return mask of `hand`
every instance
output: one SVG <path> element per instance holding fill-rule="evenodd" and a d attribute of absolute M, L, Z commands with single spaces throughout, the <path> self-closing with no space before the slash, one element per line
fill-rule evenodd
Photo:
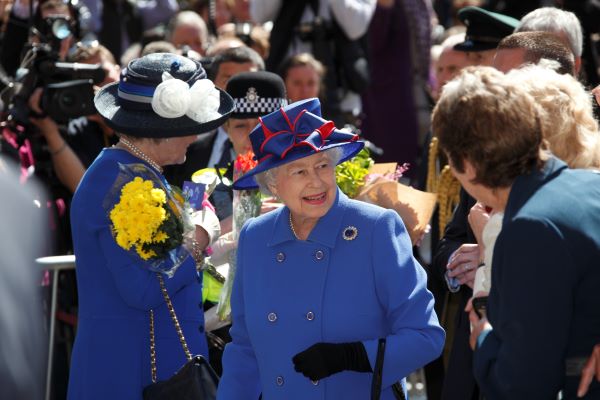
<path fill-rule="evenodd" d="M 476 244 L 462 244 L 452 255 L 447 265 L 448 272 L 448 276 L 452 278 L 456 277 L 461 285 L 465 284 L 472 288 L 473 286 L 476 272 L 480 259 L 480 247 Z"/>
<path fill-rule="evenodd" d="M 377 5 L 384 8 L 391 8 L 394 6 L 395 0 L 377 0 Z"/>
<path fill-rule="evenodd" d="M 359 372 L 372 372 L 364 345 L 360 342 L 336 344 L 330 343 L 318 343 L 295 355 L 292 360 L 293 361 L 295 370 L 313 381 L 319 380 L 345 370 L 351 370 Z"/>
<path fill-rule="evenodd" d="M 470 337 L 469 343 L 472 350 L 475 350 L 477 346 L 477 341 L 480 334 L 485 330 L 492 329 L 491 325 L 486 318 L 479 318 L 474 309 L 472 305 L 472 299 L 469 300 L 464 310 L 469 313 L 469 319 L 472 327 L 472 331 Z"/>
<path fill-rule="evenodd" d="M 595 97 L 597 104 L 600 105 L 600 85 L 597 85 L 592 91 L 592 93 Z"/>
<path fill-rule="evenodd" d="M 480 252 L 484 253 L 483 252 L 483 239 L 482 241 L 483 230 L 490 218 L 490 214 L 487 212 L 485 207 L 482 203 L 478 202 L 470 210 L 468 216 L 468 221 L 471 228 L 476 238 L 477 242 L 481 247 Z"/>
<path fill-rule="evenodd" d="M 207 248 L 210 240 L 208 232 L 201 226 L 200 225 L 196 225 L 195 234 L 195 240 L 197 241 L 199 248 L 203 250 Z"/>
<path fill-rule="evenodd" d="M 595 375 L 596 380 L 600 381 L 600 344 L 597 344 L 594 348 L 591 355 L 583 368 L 579 386 L 578 388 L 577 395 L 579 397 L 585 396 Z"/>

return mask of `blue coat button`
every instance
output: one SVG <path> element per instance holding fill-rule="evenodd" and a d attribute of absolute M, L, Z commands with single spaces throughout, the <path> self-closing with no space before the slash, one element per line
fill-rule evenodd
<path fill-rule="evenodd" d="M 284 380 L 282 376 L 277 376 L 276 381 L 277 386 L 283 386 L 284 382 Z"/>
<path fill-rule="evenodd" d="M 318 260 L 322 260 L 324 257 L 324 252 L 321 250 L 317 250 L 315 253 L 315 258 Z"/>
<path fill-rule="evenodd" d="M 285 260 L 285 254 L 283 252 L 279 252 L 276 256 L 276 258 L 277 262 L 281 263 L 282 262 Z"/>
<path fill-rule="evenodd" d="M 311 383 L 315 386 L 317 386 L 319 384 L 319 380 L 311 380 Z"/>
<path fill-rule="evenodd" d="M 310 311 L 306 314 L 306 318 L 309 322 L 310 321 L 314 320 L 314 313 L 311 311 Z"/>
<path fill-rule="evenodd" d="M 277 316 L 276 313 L 272 312 L 270 313 L 269 313 L 267 317 L 269 322 L 274 322 L 277 320 Z"/>

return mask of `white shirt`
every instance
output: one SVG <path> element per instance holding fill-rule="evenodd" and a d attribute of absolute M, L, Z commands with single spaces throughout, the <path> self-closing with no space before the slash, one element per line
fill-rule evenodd
<path fill-rule="evenodd" d="M 221 126 L 217 130 L 217 136 L 215 139 L 212 150 L 211 155 L 209 159 L 208 166 L 209 168 L 213 168 L 220 160 L 222 155 L 225 142 L 229 139 L 227 134 Z M 235 154 L 232 147 L 231 149 L 231 159 L 234 160 L 235 158 Z"/>

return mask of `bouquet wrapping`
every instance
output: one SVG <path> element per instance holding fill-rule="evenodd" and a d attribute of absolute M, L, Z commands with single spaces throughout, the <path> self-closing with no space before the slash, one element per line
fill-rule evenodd
<path fill-rule="evenodd" d="M 398 212 L 405 225 L 414 246 L 426 232 L 436 204 L 436 195 L 432 193 L 422 192 L 397 181 L 408 168 L 407 164 L 398 167 L 396 163 L 376 164 L 371 159 L 367 150 L 363 149 L 356 157 L 336 167 L 336 181 L 341 190 L 351 198 L 380 206 Z"/>
<path fill-rule="evenodd" d="M 172 277 L 177 269 L 190 254 L 191 243 L 195 232 L 195 228 L 191 218 L 192 211 L 180 191 L 170 186 L 153 171 L 143 164 L 119 164 L 119 172 L 109 192 L 104 200 L 103 205 L 108 215 L 113 235 L 117 244 L 122 248 L 141 260 L 148 269 Z"/>
<path fill-rule="evenodd" d="M 239 234 L 245 222 L 249 219 L 259 215 L 261 208 L 261 192 L 257 189 L 251 189 L 247 190 L 233 190 L 233 209 L 232 234 L 234 242 L 237 243 L 239 238 Z M 217 310 L 217 314 L 222 321 L 228 319 L 231 313 L 231 303 L 230 301 L 232 289 L 236 273 L 236 263 L 237 245 L 236 248 L 228 252 L 229 270 L 222 292 L 221 290 L 220 299 Z M 253 152 L 249 152 L 238 156 L 234 162 L 234 181 L 251 169 L 256 165 Z"/>

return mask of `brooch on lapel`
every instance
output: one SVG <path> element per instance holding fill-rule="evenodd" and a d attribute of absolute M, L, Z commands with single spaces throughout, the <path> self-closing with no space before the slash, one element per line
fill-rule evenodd
<path fill-rule="evenodd" d="M 357 237 L 358 233 L 358 229 L 356 227 L 352 226 L 347 226 L 343 231 L 342 235 L 344 240 L 349 240 L 347 241 L 353 240 Z"/>

